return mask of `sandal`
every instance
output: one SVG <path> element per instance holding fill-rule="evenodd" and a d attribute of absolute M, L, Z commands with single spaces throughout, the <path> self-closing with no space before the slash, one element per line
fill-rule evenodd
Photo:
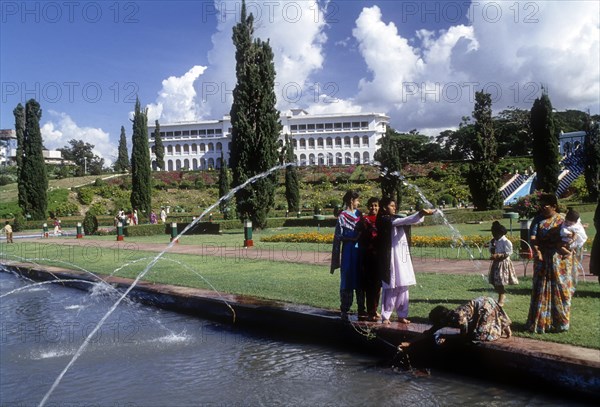
<path fill-rule="evenodd" d="M 391 323 L 389 319 L 383 319 L 382 322 L 382 324 L 386 325 L 390 325 Z"/>
<path fill-rule="evenodd" d="M 399 317 L 398 322 L 404 324 L 409 324 L 411 323 L 410 320 L 409 320 L 405 318 L 400 318 Z"/>

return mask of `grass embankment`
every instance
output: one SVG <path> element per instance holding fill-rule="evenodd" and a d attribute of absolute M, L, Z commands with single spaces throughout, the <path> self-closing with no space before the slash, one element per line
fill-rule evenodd
<path fill-rule="evenodd" d="M 227 257 L 181 255 L 168 253 L 145 275 L 146 281 L 209 289 L 213 287 L 220 292 L 245 295 L 335 310 L 339 308 L 339 272 L 331 275 L 327 267 L 314 265 L 260 260 L 243 260 Z M 43 242 L 17 242 L 8 249 L 4 244 L 0 251 L 12 254 L 0 256 L 6 260 L 16 259 L 13 255 L 36 260 L 39 264 L 48 264 L 71 268 L 76 265 L 96 274 L 110 274 L 119 267 L 139 259 L 143 259 L 123 268 L 116 275 L 134 279 L 157 254 L 138 250 L 134 240 L 128 239 L 131 245 L 119 250 L 102 248 L 89 244 L 94 238 L 86 238 L 81 246 L 66 246 Z M 520 285 L 508 287 L 506 310 L 513 321 L 514 335 L 549 341 L 600 349 L 600 287 L 596 280 L 584 282 L 580 280 L 573 298 L 571 328 L 569 332 L 557 334 L 532 335 L 525 332 L 524 325 L 527 317 L 531 288 L 531 278 L 520 276 Z M 454 307 L 478 296 L 484 295 L 495 296 L 492 288 L 487 282 L 487 269 L 480 275 L 460 276 L 456 275 L 417 273 L 418 284 L 410 289 L 411 301 L 410 318 L 415 322 L 426 322 L 429 311 L 438 304 Z M 238 235 L 232 234 L 224 235 L 223 239 L 240 239 Z M 206 240 L 220 236 L 204 236 Z M 481 267 L 486 269 L 487 263 L 483 262 Z M 135 239 L 140 242 L 148 238 Z"/>

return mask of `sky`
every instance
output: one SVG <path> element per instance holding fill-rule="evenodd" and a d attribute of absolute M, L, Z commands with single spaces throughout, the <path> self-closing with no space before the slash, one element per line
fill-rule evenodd
<path fill-rule="evenodd" d="M 463 117 L 472 115 L 475 91 L 483 90 L 491 94 L 494 114 L 511 107 L 529 109 L 545 87 L 556 110 L 576 109 L 598 114 L 600 109 L 600 2 L 594 1 L 376 1 L 365 0 L 293 1 L 246 1 L 247 11 L 255 16 L 255 37 L 271 42 L 276 72 L 277 109 L 303 108 L 311 113 L 377 112 L 389 115 L 391 127 L 401 132 L 416 129 L 430 137 L 457 126 Z M 94 152 L 110 163 L 116 159 L 121 126 L 131 140 L 131 119 L 136 97 L 148 108 L 149 124 L 220 118 L 229 113 L 236 80 L 232 26 L 239 22 L 242 0 L 190 1 L 1 1 L 0 6 L 0 128 L 14 128 L 13 108 L 33 97 L 41 104 L 43 115 L 40 123 L 45 146 L 50 149 L 65 147 L 72 138 L 95 145 Z"/>

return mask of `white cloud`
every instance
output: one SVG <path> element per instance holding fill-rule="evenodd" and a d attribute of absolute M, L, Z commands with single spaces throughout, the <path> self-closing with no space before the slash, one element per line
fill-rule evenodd
<path fill-rule="evenodd" d="M 571 108 L 598 112 L 600 88 L 600 8 L 599 3 L 582 1 L 570 2 L 566 8 L 564 2 L 534 2 L 522 3 L 489 1 L 472 3 L 469 26 L 457 25 L 441 31 L 431 31 L 424 28 L 416 30 L 414 38 L 406 38 L 399 34 L 393 21 L 386 22 L 378 6 L 363 8 L 352 33 L 359 45 L 359 51 L 368 67 L 369 75 L 359 79 L 359 93 L 352 99 L 365 110 L 383 111 L 391 116 L 393 126 L 401 130 L 452 127 L 459 123 L 462 116 L 472 114 L 474 99 L 474 92 L 483 88 L 492 94 L 494 111 L 513 106 L 529 109 L 534 99 L 540 95 L 541 84 L 547 86 L 554 106 L 560 110 Z M 492 9 L 500 13 L 483 13 Z"/>
<path fill-rule="evenodd" d="M 170 123 L 182 121 L 189 121 L 197 119 L 200 115 L 194 82 L 202 75 L 207 68 L 203 66 L 198 65 L 193 67 L 186 73 L 180 77 L 172 76 L 162 81 L 162 88 L 159 92 L 155 103 L 148 105 L 148 119 L 149 125 L 153 124 L 155 120 L 165 123 Z"/>
<path fill-rule="evenodd" d="M 73 139 L 82 141 L 94 145 L 93 153 L 99 157 L 104 158 L 106 166 L 110 166 L 117 156 L 117 147 L 109 140 L 110 134 L 104 131 L 100 128 L 80 127 L 77 124 L 70 116 L 65 113 L 48 110 L 52 119 L 44 123 L 40 130 L 42 134 L 44 146 L 52 150 L 64 147 L 69 146 L 69 141 Z"/>

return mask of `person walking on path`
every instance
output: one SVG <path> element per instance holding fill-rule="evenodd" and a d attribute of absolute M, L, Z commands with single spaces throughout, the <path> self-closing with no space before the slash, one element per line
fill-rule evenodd
<path fill-rule="evenodd" d="M 364 306 L 364 293 L 359 273 L 360 263 L 360 253 L 358 245 L 358 233 L 357 226 L 361 218 L 361 214 L 358 210 L 359 202 L 359 194 L 351 190 L 344 195 L 343 200 L 346 209 L 339 214 L 337 223 L 334 234 L 334 238 L 330 271 L 333 275 L 335 269 L 340 268 L 340 307 L 342 320 L 348 320 L 348 313 L 352 305 L 354 293 L 356 291 L 359 318 L 363 318 L 367 315 Z"/>
<path fill-rule="evenodd" d="M 381 316 L 377 311 L 381 294 L 381 277 L 377 265 L 378 258 L 377 251 L 377 235 L 376 220 L 379 209 L 379 198 L 373 197 L 367 201 L 368 214 L 363 216 L 358 226 L 359 230 L 359 247 L 361 251 L 361 256 L 362 262 L 360 271 L 366 298 L 366 307 L 367 315 L 365 319 L 372 321 L 378 321 Z"/>
<path fill-rule="evenodd" d="M 532 239 L 534 252 L 534 263 L 531 300 L 526 326 L 529 331 L 534 333 L 557 332 L 568 331 L 570 322 L 570 312 L 573 289 L 572 273 L 575 257 L 571 255 L 564 257 L 560 254 L 559 249 L 561 242 L 560 229 L 565 219 L 563 214 L 558 213 L 558 201 L 555 195 L 545 193 L 539 197 L 539 215 L 538 222 L 533 229 L 535 233 L 534 239 Z"/>
<path fill-rule="evenodd" d="M 431 215 L 436 211 L 432 209 L 423 209 L 416 213 L 404 218 L 396 217 L 396 203 L 392 198 L 384 197 L 381 201 L 376 223 L 378 234 L 379 272 L 382 277 L 382 323 L 389 324 L 392 311 L 396 310 L 399 323 L 409 324 L 411 322 L 407 319 L 409 304 L 409 286 L 417 284 L 405 232 L 403 226 L 415 224 L 423 222 L 425 216 Z"/>
<path fill-rule="evenodd" d="M 6 240 L 7 244 L 10 243 L 14 243 L 13 240 L 13 231 L 12 226 L 11 226 L 9 221 L 7 221 L 6 220 L 5 225 L 3 228 L 3 232 L 4 232 L 6 236 Z"/>
<path fill-rule="evenodd" d="M 513 252 L 513 246 L 511 241 L 506 238 L 507 229 L 497 221 L 494 221 L 492 225 L 491 230 L 494 240 L 494 251 L 491 255 L 490 259 L 492 262 L 490 268 L 488 279 L 490 284 L 494 286 L 495 290 L 498 294 L 498 304 L 503 307 L 505 298 L 505 285 L 518 285 L 518 279 L 512 262 L 510 258 Z"/>
<path fill-rule="evenodd" d="M 59 235 L 60 234 L 62 235 L 61 225 L 61 221 L 56 217 L 55 216 L 53 223 L 54 229 L 53 233 L 55 237 Z"/>
<path fill-rule="evenodd" d="M 160 213 L 160 217 L 162 224 L 166 224 L 167 214 L 164 207 L 162 207 Z"/>

